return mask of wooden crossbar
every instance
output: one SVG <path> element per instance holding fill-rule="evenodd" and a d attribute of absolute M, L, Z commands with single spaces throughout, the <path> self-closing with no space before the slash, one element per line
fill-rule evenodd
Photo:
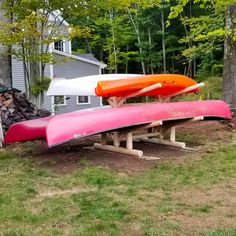
<path fill-rule="evenodd" d="M 161 83 L 157 83 L 155 84 L 154 84 L 150 86 L 144 88 L 136 92 L 130 94 L 123 97 L 118 97 L 118 101 L 121 105 L 122 104 L 129 98 L 139 96 L 146 93 L 154 90 L 163 86 L 162 85 Z"/>
<path fill-rule="evenodd" d="M 186 93 L 191 91 L 205 86 L 205 83 L 203 82 L 196 84 L 192 86 L 190 86 L 182 90 L 175 93 L 171 94 L 167 96 L 158 96 L 159 103 L 160 102 L 165 102 L 169 101 L 171 97 L 173 97 Z"/>
<path fill-rule="evenodd" d="M 157 83 L 152 85 L 151 85 L 133 93 L 131 93 L 123 97 L 112 97 L 108 99 L 109 104 L 113 107 L 119 107 L 124 104 L 124 103 L 127 99 L 132 97 L 139 96 L 146 93 L 154 90 L 163 86 L 162 85 L 161 83 Z"/>

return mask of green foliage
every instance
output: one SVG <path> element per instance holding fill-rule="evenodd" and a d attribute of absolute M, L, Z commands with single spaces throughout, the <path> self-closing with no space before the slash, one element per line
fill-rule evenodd
<path fill-rule="evenodd" d="M 74 15 L 81 16 L 88 13 L 87 7 L 79 0 L 70 1 L 66 0 L 62 2 L 57 0 L 44 1 L 40 0 L 40 1 L 29 0 L 25 1 L 19 0 L 13 1 L 9 0 L 1 1 L 1 9 L 7 20 L 0 22 L 0 44 L 12 47 L 10 54 L 19 60 L 23 61 L 25 71 L 24 76 L 26 86 L 26 93 L 31 98 L 36 95 L 38 96 L 47 87 L 47 83 L 46 79 L 37 79 L 40 77 L 45 78 L 45 63 L 53 63 L 53 58 L 51 52 L 49 52 L 49 45 L 63 39 L 68 40 L 74 37 L 80 37 L 82 36 L 86 38 L 90 36 L 90 30 L 88 27 L 76 26 L 71 25 L 69 28 L 63 24 L 64 19 L 62 18 L 68 15 Z"/>
<path fill-rule="evenodd" d="M 51 81 L 51 79 L 47 77 L 40 77 L 42 78 L 38 78 L 32 86 L 31 88 L 32 90 L 32 94 L 36 96 L 42 93 L 47 90 Z"/>
<path fill-rule="evenodd" d="M 30 62 L 52 63 L 53 59 L 46 49 L 41 47 L 63 39 L 67 40 L 73 38 L 73 51 L 80 51 L 94 54 L 98 59 L 107 63 L 109 72 L 133 72 L 138 73 L 142 71 L 141 63 L 147 73 L 159 73 L 163 71 L 163 36 L 165 42 L 167 71 L 171 73 L 182 73 L 192 76 L 222 75 L 223 40 L 226 33 L 225 28 L 225 9 L 232 1 L 189 0 L 167 1 L 151 1 L 145 0 L 135 1 L 131 0 L 109 1 L 101 0 L 97 1 L 93 0 L 86 1 L 86 4 L 78 0 L 60 2 L 59 0 L 41 1 L 36 2 L 31 0 L 26 1 L 18 0 L 12 5 L 10 0 L 6 0 L 3 5 L 6 15 L 13 17 L 13 21 L 0 23 L 0 43 L 7 45 L 19 45 L 11 51 L 15 57 Z M 61 23 L 63 22 L 48 21 L 48 15 L 57 9 L 61 9 L 58 13 L 71 23 L 69 32 Z M 164 33 L 161 20 L 162 12 L 164 16 L 164 24 L 168 25 Z M 48 30 L 52 34 L 45 34 Z M 36 74 L 32 81 L 37 79 Z"/>
<path fill-rule="evenodd" d="M 183 51 L 183 55 L 190 61 L 196 60 L 200 62 L 198 66 L 198 73 L 208 75 L 218 75 L 222 74 L 222 70 L 217 70 L 221 68 L 219 66 L 216 70 L 217 64 L 221 64 L 223 57 L 223 49 L 225 33 L 225 15 L 226 7 L 229 2 L 227 1 L 213 1 L 197 0 L 193 1 L 185 0 L 178 0 L 176 6 L 171 6 L 171 11 L 169 16 L 169 20 L 179 17 L 182 23 L 185 27 L 186 35 L 179 41 L 188 45 Z M 189 10 L 189 13 L 185 13 Z"/>

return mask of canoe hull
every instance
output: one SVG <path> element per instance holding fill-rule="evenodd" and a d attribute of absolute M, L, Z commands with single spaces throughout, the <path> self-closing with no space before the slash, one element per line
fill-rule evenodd
<path fill-rule="evenodd" d="M 12 125 L 7 132 L 4 141 L 5 144 L 23 141 L 36 139 L 46 137 L 46 128 L 48 124 L 52 117 L 53 116 L 49 116 L 49 117 L 42 118 L 25 121 L 19 122 Z"/>
<path fill-rule="evenodd" d="M 69 113 L 62 115 L 55 116 L 49 123 L 46 130 L 47 142 L 50 147 L 58 145 L 69 141 L 87 136 L 112 130 L 117 130 L 126 127 L 134 126 L 142 124 L 150 123 L 157 120 L 167 121 L 174 120 L 180 120 L 192 118 L 198 116 L 203 116 L 210 119 L 231 119 L 231 114 L 229 108 L 223 101 L 196 101 L 194 102 L 159 103 L 147 104 L 131 105 L 118 108 L 113 108 L 85 111 L 77 114 L 75 113 Z"/>

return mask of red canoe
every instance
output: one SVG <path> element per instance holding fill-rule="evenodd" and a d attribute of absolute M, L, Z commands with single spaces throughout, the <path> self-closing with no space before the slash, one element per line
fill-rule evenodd
<path fill-rule="evenodd" d="M 160 103 L 130 105 L 117 108 L 110 108 L 95 110 L 84 111 L 79 113 L 75 112 L 54 116 L 47 125 L 46 133 L 47 141 L 49 147 L 55 146 L 72 140 L 81 138 L 106 131 L 115 130 L 126 127 L 149 123 L 158 120 L 166 121 L 187 119 L 199 116 L 204 116 L 205 119 L 231 119 L 231 114 L 229 108 L 223 101 L 195 101 L 191 102 Z"/>
<path fill-rule="evenodd" d="M 4 142 L 5 144 L 17 142 L 21 141 L 32 140 L 39 138 L 47 137 L 46 136 L 46 128 L 52 116 L 47 117 L 25 121 L 19 122 L 12 125 L 7 132 L 5 138 L 4 137 Z"/>

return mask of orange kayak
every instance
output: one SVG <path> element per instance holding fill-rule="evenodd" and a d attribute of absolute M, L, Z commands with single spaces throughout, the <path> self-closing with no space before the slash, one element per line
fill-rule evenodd
<path fill-rule="evenodd" d="M 99 81 L 95 90 L 96 96 L 109 97 L 115 96 L 122 97 L 132 93 L 136 92 L 149 86 L 153 85 L 157 83 L 161 83 L 162 87 L 153 90 L 145 93 L 140 96 L 156 96 L 160 95 L 163 96 L 167 96 L 180 91 L 190 86 L 196 85 L 197 83 L 196 81 L 190 78 L 183 75 L 173 74 L 155 74 L 151 75 L 147 75 L 119 80 L 105 81 Z M 189 93 L 195 92 L 199 92 L 199 88 L 188 92 Z"/>

